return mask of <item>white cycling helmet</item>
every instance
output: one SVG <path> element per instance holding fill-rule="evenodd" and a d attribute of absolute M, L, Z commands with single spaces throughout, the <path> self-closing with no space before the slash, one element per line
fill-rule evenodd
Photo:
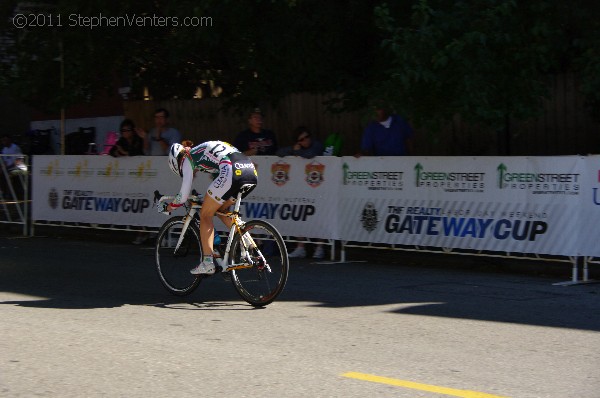
<path fill-rule="evenodd" d="M 180 166 L 180 161 L 183 154 L 185 150 L 184 146 L 178 143 L 173 143 L 169 151 L 168 163 L 171 170 L 177 175 L 182 176 L 182 172 Z"/>

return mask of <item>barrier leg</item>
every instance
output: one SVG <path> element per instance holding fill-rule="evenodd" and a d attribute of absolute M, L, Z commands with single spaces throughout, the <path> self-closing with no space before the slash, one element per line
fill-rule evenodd
<path fill-rule="evenodd" d="M 555 283 L 552 285 L 563 286 L 570 286 L 583 284 L 594 283 L 599 283 L 600 281 L 590 280 L 588 272 L 588 264 L 590 260 L 590 257 L 583 256 L 583 257 L 570 257 L 573 265 L 572 272 L 572 277 L 571 281 Z M 578 267 L 579 259 L 581 258 L 583 263 L 583 271 L 582 280 L 578 279 L 579 270 Z"/>

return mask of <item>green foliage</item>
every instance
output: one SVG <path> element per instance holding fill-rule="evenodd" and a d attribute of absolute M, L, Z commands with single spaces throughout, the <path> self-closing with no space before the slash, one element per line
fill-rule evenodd
<path fill-rule="evenodd" d="M 451 2 L 440 0 L 418 0 L 386 3 L 379 1 L 253 0 L 153 1 L 65 0 L 30 2 L 31 9 L 62 16 L 62 27 L 13 28 L 10 19 L 19 1 L 2 2 L 0 13 L 4 34 L 16 40 L 8 52 L 10 62 L 1 62 L 0 83 L 14 94 L 41 108 L 52 109 L 87 100 L 106 90 L 116 96 L 115 87 L 131 85 L 134 99 L 147 86 L 154 99 L 191 98 L 199 86 L 211 96 L 211 84 L 220 87 L 229 105 L 240 109 L 264 102 L 275 103 L 288 94 L 296 92 L 337 93 L 338 97 L 330 102 L 332 112 L 359 109 L 374 100 L 385 100 L 419 126 L 434 128 L 459 113 L 464 120 L 501 128 L 508 118 L 524 119 L 539 113 L 552 76 L 559 73 L 574 73 L 581 79 L 582 89 L 592 107 L 600 103 L 600 29 L 593 15 L 599 15 L 599 6 L 582 0 L 566 3 L 556 0 L 466 0 Z M 74 27 L 70 16 L 100 16 L 108 17 L 170 18 L 170 22 L 160 26 Z M 202 19 L 203 27 L 182 27 L 185 17 Z M 61 89 L 61 58 L 65 79 Z"/>
<path fill-rule="evenodd" d="M 386 34 L 381 46 L 389 54 L 390 62 L 382 80 L 375 84 L 369 93 L 382 95 L 399 111 L 407 115 L 418 125 L 433 128 L 459 114 L 465 120 L 501 129 L 508 118 L 523 119 L 538 115 L 541 111 L 543 98 L 548 95 L 550 77 L 555 73 L 574 72 L 574 61 L 590 53 L 589 61 L 584 63 L 590 70 L 587 75 L 592 76 L 591 71 L 599 65 L 596 53 L 590 54 L 592 50 L 583 48 L 581 39 L 599 30 L 587 31 L 580 28 L 589 25 L 593 14 L 583 2 L 564 4 L 558 1 L 535 1 L 523 2 L 496 0 L 477 0 L 450 2 L 430 0 L 417 0 L 409 14 L 395 5 L 384 3 L 374 9 L 378 27 Z M 599 82 L 586 80 L 590 94 Z"/>

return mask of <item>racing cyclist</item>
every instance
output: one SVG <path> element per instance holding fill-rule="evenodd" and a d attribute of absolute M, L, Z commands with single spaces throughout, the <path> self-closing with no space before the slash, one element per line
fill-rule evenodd
<path fill-rule="evenodd" d="M 170 212 L 179 207 L 183 206 L 187 200 L 192 189 L 192 183 L 197 171 L 212 173 L 213 180 L 206 190 L 200 214 L 200 240 L 204 255 L 199 265 L 190 270 L 191 274 L 197 275 L 202 274 L 210 275 L 215 273 L 213 254 L 214 225 L 213 218 L 218 210 L 225 211 L 234 204 L 238 194 L 244 184 L 253 184 L 252 188 L 245 191 L 242 197 L 246 197 L 257 185 L 257 173 L 253 163 L 249 158 L 227 142 L 219 141 L 208 141 L 196 146 L 190 141 L 186 140 L 181 144 L 175 143 L 170 147 L 168 160 L 170 169 L 182 178 L 182 184 L 179 192 L 170 205 L 163 204 L 163 211 Z M 229 229 L 232 223 L 230 219 L 223 216 L 218 216 Z"/>

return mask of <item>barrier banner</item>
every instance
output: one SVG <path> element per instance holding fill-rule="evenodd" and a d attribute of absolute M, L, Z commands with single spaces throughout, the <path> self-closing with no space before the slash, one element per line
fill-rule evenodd
<path fill-rule="evenodd" d="M 593 156 L 588 156 L 584 159 L 586 171 L 586 175 L 584 180 L 582 193 L 583 205 L 579 212 L 581 228 L 581 239 L 582 253 L 588 256 L 600 257 L 600 156 L 595 155 Z"/>
<path fill-rule="evenodd" d="M 581 188 L 583 165 L 581 156 L 565 157 L 472 157 L 447 157 L 343 158 L 343 183 L 340 202 L 340 222 L 341 240 L 498 251 L 566 255 L 577 255 L 580 224 L 577 215 L 581 205 Z"/>
<path fill-rule="evenodd" d="M 257 168 L 259 180 L 258 187 L 242 202 L 241 213 L 248 219 L 260 218 L 273 223 L 283 235 L 288 235 L 300 237 L 339 239 L 338 216 L 337 212 L 339 192 L 341 181 L 341 171 L 339 158 L 324 156 L 308 159 L 297 157 L 287 157 L 283 158 L 268 156 L 251 157 Z"/>
<path fill-rule="evenodd" d="M 109 156 L 36 156 L 33 177 L 33 220 L 39 220 L 158 227 L 166 220 L 165 215 L 159 214 L 153 206 L 153 191 L 158 190 L 165 195 L 175 195 L 179 190 L 181 182 L 169 169 L 165 157 L 147 156 L 114 158 Z M 335 198 L 337 198 L 341 171 L 338 158 L 320 157 L 313 159 L 258 156 L 252 158 L 258 169 L 259 186 L 243 201 L 240 211 L 245 218 L 261 218 L 271 222 L 285 235 L 338 239 L 338 231 Z M 204 193 L 211 179 L 209 174 L 197 173 L 193 186 L 200 194 Z M 183 215 L 183 210 L 176 210 L 173 215 Z M 221 222 L 215 222 L 217 229 L 223 229 Z"/>
<path fill-rule="evenodd" d="M 166 219 L 165 215 L 159 214 L 153 205 L 153 191 L 158 190 L 164 194 L 177 194 L 181 182 L 172 174 L 167 165 L 166 157 L 143 156 L 114 158 L 109 156 L 53 156 L 39 155 L 34 157 L 34 165 L 32 172 L 32 220 L 76 222 L 105 224 L 159 227 Z"/>
<path fill-rule="evenodd" d="M 283 235 L 363 242 L 570 256 L 589 255 L 600 256 L 600 156 L 520 157 L 319 157 L 313 158 L 254 156 L 260 183 L 242 204 L 241 213 L 247 219 L 259 218 L 272 222 Z M 32 210 L 33 220 L 61 221 L 158 227 L 167 219 L 153 208 L 153 193 L 157 188 L 161 193 L 172 195 L 178 192 L 181 180 L 171 173 L 164 157 L 145 156 L 126 158 L 84 156 L 34 156 L 32 171 L 33 201 Z M 210 181 L 210 176 L 199 174 L 193 186 L 202 194 Z"/>

